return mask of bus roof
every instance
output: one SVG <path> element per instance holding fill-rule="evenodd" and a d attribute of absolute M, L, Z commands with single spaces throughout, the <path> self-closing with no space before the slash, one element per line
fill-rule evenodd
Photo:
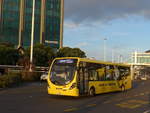
<path fill-rule="evenodd" d="M 93 59 L 87 58 L 71 57 L 61 57 L 59 58 L 54 58 L 57 59 L 78 59 L 80 61 L 94 63 L 102 64 L 111 65 L 122 66 L 126 66 L 128 67 L 132 66 L 126 63 L 115 63 L 103 61 Z"/>

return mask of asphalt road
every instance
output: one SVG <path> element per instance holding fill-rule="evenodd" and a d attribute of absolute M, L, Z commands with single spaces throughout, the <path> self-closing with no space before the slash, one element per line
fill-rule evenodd
<path fill-rule="evenodd" d="M 16 88 L 12 88 L 3 90 L 0 90 L 0 113 L 150 113 L 150 81 L 138 81 L 134 82 L 133 87 L 132 89 L 125 92 L 120 92 L 105 94 L 101 94 L 94 97 L 83 97 L 77 98 L 73 97 L 55 96 L 49 95 L 47 94 L 46 83 L 43 83 L 41 86 L 40 83 L 33 83 L 24 85 Z"/>

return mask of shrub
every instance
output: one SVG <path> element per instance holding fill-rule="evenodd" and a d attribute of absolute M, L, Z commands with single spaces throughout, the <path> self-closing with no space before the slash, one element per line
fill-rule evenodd
<path fill-rule="evenodd" d="M 0 88 L 3 88 L 10 87 L 18 85 L 22 82 L 26 82 L 39 81 L 40 79 L 40 77 L 42 73 L 38 72 L 31 72 L 27 71 L 23 71 L 19 73 L 14 72 L 10 72 L 7 74 L 3 74 L 5 75 L 0 76 Z"/>
<path fill-rule="evenodd" d="M 8 47 L 6 46 L 0 45 L 0 64 L 3 65 L 15 65 L 19 58 L 19 54 L 18 50 L 12 47 Z"/>
<path fill-rule="evenodd" d="M 40 79 L 41 73 L 39 72 L 32 72 L 26 71 L 22 71 L 21 74 L 22 80 L 25 81 L 39 81 Z"/>
<path fill-rule="evenodd" d="M 18 73 L 9 73 L 7 74 L 6 74 L 2 76 L 0 76 L 0 88 L 11 87 L 15 85 L 19 85 L 20 84 L 22 80 L 21 79 L 21 75 Z"/>

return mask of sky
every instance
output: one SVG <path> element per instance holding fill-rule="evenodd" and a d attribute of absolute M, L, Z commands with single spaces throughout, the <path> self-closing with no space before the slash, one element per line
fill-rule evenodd
<path fill-rule="evenodd" d="M 123 59 L 123 61 L 126 61 L 130 59 L 131 53 L 135 51 L 144 52 L 150 49 L 150 31 L 149 33 L 150 27 L 150 10 L 149 3 L 150 5 L 150 0 L 65 0 L 65 8 L 64 31 L 64 46 L 68 46 L 73 48 L 77 47 L 86 52 L 87 57 L 91 58 L 92 57 L 99 60 L 103 60 L 104 58 L 104 47 L 105 45 L 106 59 L 107 61 L 111 61 L 113 56 L 114 61 L 117 61 L 121 55 Z M 106 39 L 108 40 L 103 40 Z"/>

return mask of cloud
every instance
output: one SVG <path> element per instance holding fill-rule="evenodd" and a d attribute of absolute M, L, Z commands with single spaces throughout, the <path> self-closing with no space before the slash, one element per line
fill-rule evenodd
<path fill-rule="evenodd" d="M 114 36 L 119 38 L 123 38 L 129 36 L 129 33 L 125 32 L 113 32 L 109 35 Z"/>
<path fill-rule="evenodd" d="M 114 19 L 126 18 L 130 16 L 142 16 L 148 19 L 150 19 L 150 10 L 149 3 L 150 5 L 150 0 L 65 0 L 65 19 L 73 21 L 74 23 L 93 22 L 91 23 L 98 22 L 106 22 L 110 21 Z"/>
<path fill-rule="evenodd" d="M 76 45 L 78 47 L 84 47 L 90 45 L 86 42 L 82 42 Z"/>
<path fill-rule="evenodd" d="M 78 27 L 79 25 L 80 24 L 76 24 L 72 22 L 65 22 L 64 25 L 64 27 L 73 29 L 74 28 Z"/>

